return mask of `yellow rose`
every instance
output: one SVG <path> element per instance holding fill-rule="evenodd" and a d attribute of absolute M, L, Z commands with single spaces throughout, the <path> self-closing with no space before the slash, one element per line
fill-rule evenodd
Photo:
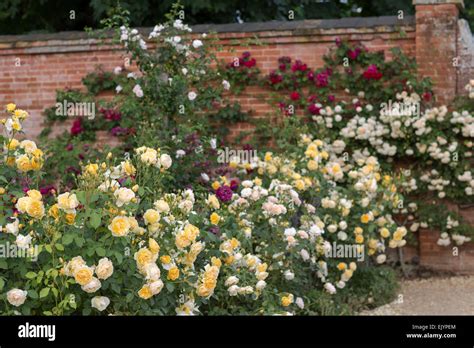
<path fill-rule="evenodd" d="M 29 197 L 22 197 L 20 198 L 19 198 L 15 206 L 21 213 L 23 213 L 27 211 L 27 208 L 30 203 L 31 200 L 33 200 Z"/>
<path fill-rule="evenodd" d="M 43 217 L 45 213 L 45 209 L 43 204 L 41 201 L 34 199 L 30 199 L 29 203 L 26 208 L 26 212 L 32 217 L 38 219 L 42 218 Z"/>
<path fill-rule="evenodd" d="M 343 262 L 339 263 L 337 266 L 338 270 L 342 271 L 346 269 L 347 268 L 347 264 Z"/>
<path fill-rule="evenodd" d="M 7 150 L 15 150 L 19 145 L 20 144 L 18 140 L 13 138 L 8 142 L 7 143 L 7 147 L 6 145 Z"/>
<path fill-rule="evenodd" d="M 390 233 L 388 229 L 386 228 L 382 228 L 380 231 L 380 235 L 384 238 L 388 238 L 390 235 Z"/>
<path fill-rule="evenodd" d="M 216 213 L 215 212 L 211 214 L 210 219 L 211 224 L 216 225 L 218 224 L 220 220 L 220 216 Z"/>
<path fill-rule="evenodd" d="M 93 274 L 92 269 L 86 266 L 82 266 L 76 270 L 74 274 L 75 281 L 82 286 L 86 285 L 87 284 L 92 280 Z"/>
<path fill-rule="evenodd" d="M 16 105 L 14 103 L 10 103 L 6 105 L 6 109 L 8 112 L 12 112 L 16 109 Z"/>
<path fill-rule="evenodd" d="M 22 155 L 18 157 L 15 162 L 16 162 L 17 168 L 22 172 L 26 172 L 32 169 L 31 166 L 30 160 L 27 155 Z"/>
<path fill-rule="evenodd" d="M 143 216 L 146 224 L 148 225 L 151 224 L 155 224 L 160 221 L 160 215 L 157 210 L 152 209 L 148 209 Z"/>
<path fill-rule="evenodd" d="M 301 180 L 296 180 L 294 183 L 295 187 L 299 190 L 301 191 L 305 189 L 305 185 L 304 181 L 300 179 Z"/>
<path fill-rule="evenodd" d="M 214 289 L 216 286 L 216 280 L 214 278 L 210 277 L 206 278 L 205 277 L 203 284 L 206 288 L 210 289 Z"/>
<path fill-rule="evenodd" d="M 169 264 L 171 261 L 171 257 L 169 255 L 165 255 L 160 258 L 160 259 L 163 264 Z"/>
<path fill-rule="evenodd" d="M 173 281 L 177 279 L 179 276 L 180 272 L 178 268 L 177 267 L 173 267 L 168 271 L 168 275 L 167 277 L 168 279 Z"/>
<path fill-rule="evenodd" d="M 40 200 L 42 200 L 42 196 L 40 192 L 36 190 L 30 190 L 28 191 L 27 192 L 27 196 L 33 199 Z"/>
<path fill-rule="evenodd" d="M 191 224 L 187 224 L 184 229 L 184 234 L 186 238 L 190 241 L 194 241 L 199 234 L 199 228 Z"/>
<path fill-rule="evenodd" d="M 85 173 L 86 173 L 92 176 L 96 176 L 98 172 L 99 167 L 98 164 L 88 164 L 85 168 Z"/>
<path fill-rule="evenodd" d="M 139 297 L 146 300 L 152 297 L 153 296 L 152 292 L 150 288 L 146 283 L 138 292 Z"/>
<path fill-rule="evenodd" d="M 208 205 L 215 209 L 219 209 L 220 208 L 220 204 L 217 197 L 214 194 L 210 194 L 207 201 Z"/>
<path fill-rule="evenodd" d="M 0 187 L 0 195 L 1 195 L 5 194 L 6 190 L 4 189 L 6 188 Z"/>
<path fill-rule="evenodd" d="M 235 238 L 233 238 L 230 240 L 230 244 L 232 247 L 234 249 L 240 246 L 240 242 Z"/>
<path fill-rule="evenodd" d="M 367 224 L 370 220 L 370 216 L 367 214 L 363 214 L 360 219 L 361 222 L 365 224 Z"/>
<path fill-rule="evenodd" d="M 149 237 L 148 245 L 151 252 L 155 254 L 158 254 L 160 250 L 160 246 L 159 245 L 154 239 L 150 238 Z"/>
<path fill-rule="evenodd" d="M 59 209 L 57 204 L 52 205 L 48 212 L 49 215 L 56 219 L 59 218 Z"/>
<path fill-rule="evenodd" d="M 67 213 L 65 216 L 66 222 L 67 224 L 72 225 L 75 221 L 76 214 L 72 213 Z"/>
<path fill-rule="evenodd" d="M 118 216 L 113 219 L 111 223 L 108 227 L 110 231 L 111 231 L 113 236 L 121 237 L 126 236 L 129 232 L 131 226 L 128 218 L 124 216 Z"/>
<path fill-rule="evenodd" d="M 220 259 L 215 257 L 212 257 L 211 260 L 212 265 L 217 267 L 221 267 L 222 263 Z"/>
<path fill-rule="evenodd" d="M 154 257 L 152 252 L 147 248 L 142 248 L 136 253 L 135 254 L 135 259 L 137 263 L 140 268 L 153 261 L 154 261 Z"/>
<path fill-rule="evenodd" d="M 200 285 L 197 290 L 197 292 L 198 296 L 203 297 L 207 297 L 211 295 L 213 291 L 213 289 L 210 289 L 204 286 L 205 285 Z"/>
<path fill-rule="evenodd" d="M 190 245 L 191 243 L 191 241 L 181 232 L 176 235 L 176 238 L 175 243 L 178 248 L 182 249 Z"/>
<path fill-rule="evenodd" d="M 43 161 L 35 157 L 34 156 L 31 160 L 30 165 L 31 165 L 31 169 L 37 171 L 41 169 L 42 167 Z"/>
<path fill-rule="evenodd" d="M 309 162 L 308 160 L 307 167 L 308 169 L 314 171 L 312 170 L 317 170 L 318 168 L 318 162 L 314 160 L 310 160 Z"/>
<path fill-rule="evenodd" d="M 215 181 L 214 181 L 211 186 L 213 186 L 211 187 L 215 190 L 217 190 L 220 186 L 219 182 Z"/>
<path fill-rule="evenodd" d="M 364 237 L 360 234 L 358 234 L 355 239 L 356 243 L 360 244 L 364 242 Z"/>
<path fill-rule="evenodd" d="M 287 307 L 291 304 L 292 304 L 293 300 L 292 296 L 284 296 L 281 298 L 281 302 L 282 306 Z"/>
<path fill-rule="evenodd" d="M 128 161 L 124 162 L 123 163 L 122 168 L 125 173 L 130 176 L 134 176 L 136 172 L 136 168 Z"/>

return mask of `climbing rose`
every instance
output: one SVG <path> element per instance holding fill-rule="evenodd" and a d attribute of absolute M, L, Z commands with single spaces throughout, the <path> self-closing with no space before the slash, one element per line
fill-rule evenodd
<path fill-rule="evenodd" d="M 383 76 L 381 72 L 379 72 L 376 65 L 375 64 L 371 64 L 363 74 L 363 77 L 367 80 L 373 79 L 375 80 L 379 80 Z"/>

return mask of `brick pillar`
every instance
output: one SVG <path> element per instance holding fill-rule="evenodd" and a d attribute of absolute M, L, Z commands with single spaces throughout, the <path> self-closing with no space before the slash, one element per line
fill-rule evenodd
<path fill-rule="evenodd" d="M 459 10 L 464 7 L 463 0 L 413 0 L 416 12 L 416 58 L 418 66 L 418 72 L 422 76 L 431 78 L 438 103 L 442 104 L 446 104 L 453 100 L 456 94 L 457 77 L 456 72 L 456 68 L 453 63 L 458 54 L 457 49 L 458 23 Z"/>

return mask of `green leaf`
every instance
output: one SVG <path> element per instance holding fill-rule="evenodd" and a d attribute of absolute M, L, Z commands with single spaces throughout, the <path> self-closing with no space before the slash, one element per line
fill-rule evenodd
<path fill-rule="evenodd" d="M 100 226 L 101 222 L 101 215 L 98 213 L 94 211 L 91 216 L 90 221 L 91 226 L 96 229 Z"/>
<path fill-rule="evenodd" d="M 6 260 L 0 260 L 0 269 L 8 269 L 8 265 Z"/>
<path fill-rule="evenodd" d="M 45 246 L 45 250 L 50 253 L 52 253 L 52 248 L 50 244 L 46 245 Z"/>
<path fill-rule="evenodd" d="M 115 252 L 115 256 L 119 264 L 121 264 L 123 260 L 123 257 L 122 253 L 119 252 Z"/>
<path fill-rule="evenodd" d="M 106 255 L 106 250 L 102 247 L 98 247 L 97 249 L 96 247 L 96 252 L 98 256 L 103 257 Z"/>
<path fill-rule="evenodd" d="M 55 244 L 55 248 L 60 251 L 64 251 L 64 246 L 61 244 Z"/>
<path fill-rule="evenodd" d="M 53 315 L 51 311 L 43 311 L 43 315 L 48 316 L 52 316 Z"/>
<path fill-rule="evenodd" d="M 44 298 L 47 297 L 50 291 L 50 288 L 43 288 L 40 292 L 40 298 Z"/>
<path fill-rule="evenodd" d="M 67 245 L 71 244 L 74 240 L 75 235 L 72 233 L 67 233 L 69 234 L 65 234 L 62 239 L 63 244 L 67 246 Z"/>
<path fill-rule="evenodd" d="M 170 293 L 173 292 L 175 287 L 174 288 L 174 284 L 170 283 L 167 283 L 166 286 L 167 289 Z"/>
<path fill-rule="evenodd" d="M 87 203 L 86 202 L 85 192 L 83 191 L 76 191 L 76 193 L 75 193 L 78 200 L 80 202 L 83 204 Z"/>
<path fill-rule="evenodd" d="M 28 279 L 32 279 L 36 277 L 38 275 L 34 272 L 31 272 L 31 271 L 27 273 L 26 272 L 25 277 Z"/>
<path fill-rule="evenodd" d="M 52 291 L 55 298 L 59 297 L 58 296 L 58 290 L 56 288 L 52 288 L 51 291 Z"/>
<path fill-rule="evenodd" d="M 74 239 L 76 244 L 78 247 L 82 247 L 84 244 L 85 240 L 80 236 L 76 236 Z"/>
<path fill-rule="evenodd" d="M 3 278 L 0 278 L 0 291 L 4 288 L 5 282 Z"/>
<path fill-rule="evenodd" d="M 28 291 L 28 297 L 29 297 L 33 299 L 38 299 L 38 294 L 36 290 L 32 289 L 31 289 L 29 290 Z"/>

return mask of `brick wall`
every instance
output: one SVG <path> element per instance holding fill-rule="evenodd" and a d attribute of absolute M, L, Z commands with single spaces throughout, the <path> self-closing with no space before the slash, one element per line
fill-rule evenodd
<path fill-rule="evenodd" d="M 264 75 L 277 67 L 277 58 L 285 55 L 302 60 L 314 69 L 323 66 L 322 56 L 334 45 L 336 38 L 364 44 L 371 51 L 384 51 L 390 60 L 390 48 L 399 47 L 407 54 L 416 58 L 421 75 L 431 77 L 434 83 L 434 90 L 440 103 L 447 103 L 460 93 L 468 79 L 473 77 L 474 63 L 474 47 L 470 30 L 466 23 L 458 19 L 462 0 L 414 0 L 416 12 L 415 17 L 407 16 L 402 20 L 396 17 L 354 18 L 331 20 L 322 20 L 214 25 L 199 25 L 192 28 L 195 33 L 215 31 L 224 49 L 216 54 L 228 62 L 248 49 L 257 60 L 257 65 Z M 100 45 L 79 31 L 54 34 L 10 36 L 0 36 L 0 105 L 14 101 L 18 106 L 29 111 L 31 116 L 25 124 L 26 131 L 34 137 L 41 131 L 42 111 L 55 103 L 56 90 L 67 88 L 82 88 L 81 79 L 100 64 L 106 71 L 123 64 L 124 54 L 118 47 Z M 451 268 L 458 271 L 474 273 L 474 245 L 460 247 L 462 257 L 453 260 L 451 248 L 443 248 L 436 245 L 437 236 L 436 232 L 422 231 L 420 235 L 419 254 L 421 264 L 439 269 Z M 263 118 L 272 109 L 256 95 L 265 92 L 256 87 L 249 87 L 237 98 L 244 111 L 252 109 L 254 117 Z M 474 214 L 472 209 L 461 209 L 454 204 L 452 209 L 459 210 L 474 226 Z M 255 37 L 259 39 L 260 45 L 243 46 L 243 43 Z M 234 131 L 248 130 L 249 124 L 239 124 Z"/>
<path fill-rule="evenodd" d="M 355 42 L 362 42 L 370 50 L 377 51 L 384 50 L 390 60 L 389 48 L 400 47 L 408 55 L 415 56 L 415 33 L 414 18 L 410 17 L 400 20 L 395 17 L 379 17 L 366 19 L 354 18 L 335 20 L 310 20 L 306 21 L 213 25 L 199 25 L 192 28 L 195 33 L 207 32 L 211 31 L 216 32 L 224 48 L 216 56 L 230 62 L 235 57 L 248 50 L 257 60 L 257 65 L 263 74 L 267 74 L 273 69 L 277 68 L 277 58 L 285 55 L 302 60 L 314 69 L 323 66 L 322 58 L 335 44 L 335 39 L 339 38 Z M 82 88 L 81 79 L 88 73 L 94 71 L 97 65 L 102 65 L 105 70 L 111 70 L 116 66 L 123 64 L 124 53 L 116 47 L 99 45 L 83 33 L 73 32 L 55 34 L 8 36 L 0 36 L 0 102 L 4 103 L 14 101 L 20 107 L 29 111 L 32 117 L 25 123 L 25 130 L 34 137 L 41 131 L 42 113 L 45 108 L 55 104 L 56 90 L 66 88 Z M 263 117 L 270 110 L 267 104 L 255 97 L 256 93 L 262 92 L 252 88 L 247 90 L 238 98 L 244 109 L 252 109 L 254 117 Z M 249 42 L 255 36 L 259 37 L 259 45 L 242 46 L 242 42 Z M 235 130 L 247 129 L 249 125 L 241 124 Z M 142 29 L 146 34 L 151 30 Z"/>

